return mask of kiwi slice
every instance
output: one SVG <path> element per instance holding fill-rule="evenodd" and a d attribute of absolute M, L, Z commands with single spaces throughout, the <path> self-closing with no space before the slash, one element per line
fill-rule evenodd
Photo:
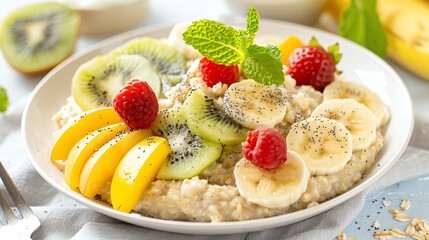
<path fill-rule="evenodd" d="M 0 46 L 5 57 L 11 66 L 21 72 L 28 74 L 34 74 L 46 72 L 55 66 L 70 55 L 73 51 L 78 35 L 80 21 L 80 17 L 77 12 L 63 5 L 56 3 L 51 2 L 31 5 L 18 9 L 7 17 L 0 26 Z"/>
<path fill-rule="evenodd" d="M 187 125 L 191 131 L 205 139 L 215 142 L 221 143 L 225 145 L 233 145 L 245 141 L 248 130 L 236 122 L 223 112 L 220 106 L 215 103 L 214 99 L 206 95 L 200 90 L 193 90 L 186 99 L 184 103 L 184 110 L 187 121 Z"/>
<path fill-rule="evenodd" d="M 165 43 L 157 39 L 148 37 L 145 37 L 132 40 L 129 42 L 111 51 L 111 54 L 131 54 L 140 55 L 144 57 L 149 60 L 163 78 L 167 80 L 164 84 L 170 85 L 174 85 L 180 82 L 186 70 L 186 64 L 184 56 L 176 49 Z"/>
<path fill-rule="evenodd" d="M 183 179 L 192 178 L 200 173 L 214 162 L 220 157 L 222 150 L 222 144 L 211 142 L 203 139 L 190 131 L 186 124 L 186 120 L 181 104 L 177 104 L 169 109 L 161 110 L 151 127 L 151 128 L 155 134 L 165 137 L 167 139 L 172 151 L 158 173 L 157 178 L 169 180 L 174 179 L 178 180 Z"/>
<path fill-rule="evenodd" d="M 71 92 L 74 99 L 81 109 L 85 111 L 101 107 L 107 107 L 112 106 L 112 97 L 123 87 L 125 83 L 131 79 L 136 78 L 146 81 L 158 97 L 161 89 L 161 84 L 159 76 L 148 60 L 141 56 L 135 55 L 108 55 L 106 56 L 98 56 L 80 66 L 73 77 L 72 82 Z"/>

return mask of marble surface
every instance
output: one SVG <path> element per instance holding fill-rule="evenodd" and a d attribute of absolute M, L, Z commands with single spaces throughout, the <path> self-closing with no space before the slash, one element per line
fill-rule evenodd
<path fill-rule="evenodd" d="M 377 219 L 381 224 L 381 230 L 395 227 L 402 230 L 405 230 L 406 223 L 396 222 L 388 211 L 391 208 L 399 208 L 400 202 L 404 199 L 411 199 L 411 207 L 407 212 L 410 216 L 424 218 L 429 222 L 429 210 L 428 206 L 429 198 L 429 175 L 407 181 L 401 182 L 395 185 L 371 194 L 367 198 L 365 208 L 356 218 L 344 231 L 350 237 L 354 237 L 357 239 L 373 239 L 372 235 L 375 230 L 371 226 Z M 147 18 L 140 25 L 145 26 L 154 24 L 169 23 L 194 20 L 203 18 L 216 19 L 220 19 L 224 16 L 230 16 L 234 15 L 223 0 L 208 0 L 204 1 L 192 0 L 171 1 L 163 0 L 150 0 L 149 11 Z M 27 77 L 20 74 L 15 71 L 5 62 L 4 58 L 0 54 L 0 85 L 4 86 L 8 91 L 11 104 L 18 101 L 30 93 L 42 77 Z M 389 61 L 389 63 L 396 70 L 403 80 L 409 91 L 413 102 L 415 112 L 419 115 L 424 115 L 429 116 L 429 81 L 426 81 L 416 76 L 394 63 Z M 29 0 L 18 0 L 10 1 L 0 0 L 0 20 L 9 12 L 18 7 L 29 3 Z M 110 36 L 110 35 L 93 37 L 82 36 L 78 43 L 77 50 L 80 50 Z M 392 202 L 389 207 L 385 207 L 382 203 L 384 199 Z M 429 141 L 429 137 L 424 135 L 421 139 L 424 141 Z M 39 2 L 42 0 L 31 0 L 31 2 Z M 421 144 L 422 140 L 417 142 Z"/>

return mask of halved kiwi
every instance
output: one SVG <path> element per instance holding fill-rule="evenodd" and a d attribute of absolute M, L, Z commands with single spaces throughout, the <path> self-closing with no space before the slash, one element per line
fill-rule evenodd
<path fill-rule="evenodd" d="M 96 57 L 80 66 L 73 77 L 71 91 L 74 99 L 81 109 L 85 111 L 96 108 L 112 106 L 112 98 L 130 79 L 137 78 L 147 82 L 157 97 L 161 89 L 161 83 L 160 78 L 156 71 L 148 60 L 141 56 L 135 55 L 107 55 Z"/>
<path fill-rule="evenodd" d="M 200 90 L 193 90 L 186 99 L 184 103 L 184 110 L 187 121 L 187 125 L 191 131 L 205 139 L 215 142 L 221 143 L 225 145 L 233 145 L 245 141 L 248 130 L 236 122 L 223 112 L 220 106 L 218 106 L 212 98 L 206 95 Z"/>
<path fill-rule="evenodd" d="M 80 17 L 77 12 L 63 5 L 52 2 L 31 5 L 18 9 L 7 17 L 0 26 L 0 46 L 5 57 L 11 66 L 23 73 L 30 74 L 42 73 L 51 69 L 70 55 L 73 51 L 79 31 Z"/>
<path fill-rule="evenodd" d="M 157 70 L 160 75 L 167 80 L 167 84 L 175 85 L 180 82 L 186 70 L 185 63 L 185 59 L 183 55 L 178 50 L 163 42 L 157 39 L 148 37 L 134 39 L 123 45 L 111 51 L 110 54 L 131 54 L 140 55 L 148 59 L 151 63 Z"/>
<path fill-rule="evenodd" d="M 181 105 L 177 104 L 169 109 L 161 110 L 151 127 L 151 128 L 155 134 L 165 137 L 167 139 L 172 151 L 158 173 L 157 178 L 160 179 L 184 179 L 196 176 L 218 159 L 222 151 L 222 144 L 211 142 L 203 139 L 190 131 L 186 124 L 186 121 L 183 110 Z"/>

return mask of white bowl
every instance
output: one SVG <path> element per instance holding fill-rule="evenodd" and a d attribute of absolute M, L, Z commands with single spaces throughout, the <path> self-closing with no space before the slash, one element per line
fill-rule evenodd
<path fill-rule="evenodd" d="M 106 1 L 100 0 L 57 0 L 60 2 L 79 12 L 81 16 L 81 33 L 88 35 L 96 35 L 107 34 L 124 31 L 136 26 L 146 17 L 148 10 L 148 0 L 110 0 Z"/>
<path fill-rule="evenodd" d="M 160 38 L 167 37 L 173 25 L 153 26 L 139 29 L 110 38 L 74 55 L 53 69 L 36 87 L 24 111 L 22 122 L 22 130 L 26 149 L 35 168 L 44 179 L 62 193 L 94 210 L 117 219 L 140 226 L 166 231 L 191 234 L 223 234 L 256 231 L 287 225 L 309 218 L 336 206 L 356 195 L 372 185 L 390 169 L 399 158 L 407 145 L 410 138 L 413 126 L 413 115 L 410 97 L 401 79 L 389 65 L 384 61 L 366 49 L 343 38 L 312 28 L 284 22 L 265 20 L 261 20 L 259 35 L 278 35 L 284 38 L 292 34 L 298 36 L 304 41 L 308 41 L 312 36 L 316 36 L 321 44 L 325 46 L 338 42 L 344 56 L 338 66 L 348 80 L 363 84 L 378 93 L 391 112 L 391 120 L 384 130 L 384 146 L 379 154 L 373 167 L 369 169 L 364 178 L 348 191 L 332 199 L 310 208 L 273 217 L 252 220 L 232 222 L 215 222 L 211 223 L 199 222 L 170 221 L 146 217 L 134 213 L 130 214 L 123 213 L 115 210 L 105 204 L 87 199 L 80 194 L 70 189 L 64 182 L 64 175 L 50 161 L 50 154 L 54 141 L 52 133 L 57 129 L 51 117 L 65 104 L 70 93 L 71 80 L 74 73 L 80 65 L 98 55 L 105 54 L 114 48 L 136 37 L 149 36 Z M 245 26 L 245 21 L 234 21 L 227 24 L 237 26 Z"/>
<path fill-rule="evenodd" d="M 235 10 L 242 13 L 248 10 L 250 6 L 254 7 L 262 17 L 281 20 L 303 24 L 308 25 L 312 25 L 316 23 L 323 9 L 326 0 L 227 0 L 226 2 Z"/>

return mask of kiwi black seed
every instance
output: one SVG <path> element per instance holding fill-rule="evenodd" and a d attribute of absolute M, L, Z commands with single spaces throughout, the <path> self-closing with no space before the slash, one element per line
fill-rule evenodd
<path fill-rule="evenodd" d="M 122 88 L 125 83 L 131 79 L 136 78 L 146 81 L 152 89 L 157 97 L 161 90 L 161 81 L 159 76 L 148 60 L 141 56 L 135 55 L 108 55 L 106 56 L 100 56 L 96 57 L 79 67 L 72 80 L 72 96 L 81 109 L 85 111 L 101 107 L 107 107 L 112 106 L 112 97 Z"/>
<path fill-rule="evenodd" d="M 0 27 L 0 46 L 5 57 L 11 66 L 21 72 L 28 74 L 34 74 L 46 72 L 55 66 L 70 55 L 73 51 L 78 35 L 80 20 L 78 13 L 71 9 L 63 5 L 52 2 L 29 5 L 19 9 L 7 16 Z"/>
<path fill-rule="evenodd" d="M 207 96 L 200 90 L 194 90 L 189 94 L 184 103 L 184 110 L 187 121 L 187 125 L 191 131 L 205 139 L 215 142 L 221 143 L 225 145 L 233 145 L 245 141 L 248 130 L 233 120 L 223 112 L 221 108 L 211 97 Z"/>
<path fill-rule="evenodd" d="M 171 153 L 159 171 L 157 177 L 159 179 L 183 179 L 190 178 L 197 175 L 218 159 L 222 151 L 222 144 L 211 142 L 203 139 L 190 131 L 186 124 L 186 119 L 181 105 L 177 104 L 171 108 L 160 111 L 151 128 L 156 135 L 162 136 L 167 139 L 171 149 Z"/>
<path fill-rule="evenodd" d="M 185 73 L 186 69 L 186 63 L 183 54 L 173 47 L 157 39 L 148 37 L 145 37 L 132 40 L 129 42 L 111 51 L 111 54 L 131 54 L 140 55 L 148 59 L 162 77 L 162 78 L 166 80 L 164 84 L 173 86 L 181 81 L 182 77 Z"/>

